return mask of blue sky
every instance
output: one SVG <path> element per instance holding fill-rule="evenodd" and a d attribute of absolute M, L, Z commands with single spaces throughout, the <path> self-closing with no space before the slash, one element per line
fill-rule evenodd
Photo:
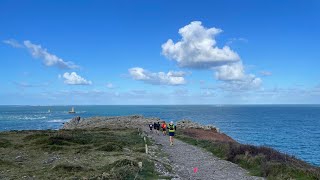
<path fill-rule="evenodd" d="M 320 31 L 320 2 L 315 0 L 305 1 L 258 1 L 252 0 L 236 1 L 94 1 L 34 1 L 0 0 L 0 70 L 0 104 L 43 105 L 68 104 L 271 104 L 320 103 L 320 53 L 319 49 Z"/>

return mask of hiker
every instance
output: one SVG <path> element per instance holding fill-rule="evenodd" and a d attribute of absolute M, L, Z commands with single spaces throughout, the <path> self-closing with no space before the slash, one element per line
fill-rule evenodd
<path fill-rule="evenodd" d="M 160 131 L 159 133 L 160 129 L 160 123 L 158 121 L 157 126 L 157 134 L 160 135 Z"/>
<path fill-rule="evenodd" d="M 176 127 L 173 123 L 173 121 L 171 121 L 167 127 L 169 130 L 169 134 L 170 146 L 173 146 L 173 138 L 175 133 Z"/>
<path fill-rule="evenodd" d="M 167 126 L 165 121 L 164 120 L 161 126 L 162 128 L 163 136 L 167 135 L 166 134 L 166 132 Z"/>
<path fill-rule="evenodd" d="M 158 133 L 157 128 L 157 124 L 158 123 L 154 122 L 153 127 L 156 133 Z"/>
<path fill-rule="evenodd" d="M 153 125 L 151 124 L 149 124 L 150 132 L 152 132 Z"/>

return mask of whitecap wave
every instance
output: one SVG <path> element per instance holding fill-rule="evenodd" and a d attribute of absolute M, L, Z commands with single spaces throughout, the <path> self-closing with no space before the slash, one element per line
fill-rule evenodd
<path fill-rule="evenodd" d="M 67 119 L 55 119 L 51 120 L 47 121 L 47 122 L 58 123 L 65 122 L 69 120 Z"/>
<path fill-rule="evenodd" d="M 38 116 L 34 117 L 33 115 L 33 117 L 25 116 L 24 117 L 20 117 L 17 119 L 24 120 L 36 120 L 45 119 L 48 117 L 44 116 Z"/>

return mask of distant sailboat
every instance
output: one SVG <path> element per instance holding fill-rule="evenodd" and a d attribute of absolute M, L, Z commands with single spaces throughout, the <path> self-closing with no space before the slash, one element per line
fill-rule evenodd
<path fill-rule="evenodd" d="M 69 113 L 75 113 L 74 108 L 73 106 L 70 112 L 69 110 Z"/>
<path fill-rule="evenodd" d="M 48 113 L 51 113 L 51 110 L 49 108 Z"/>

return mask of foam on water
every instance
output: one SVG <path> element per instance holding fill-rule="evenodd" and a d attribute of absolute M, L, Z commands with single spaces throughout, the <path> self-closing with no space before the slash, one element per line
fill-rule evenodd
<path fill-rule="evenodd" d="M 55 120 L 50 120 L 46 122 L 57 123 L 61 123 L 69 121 L 69 119 L 53 119 Z"/>

